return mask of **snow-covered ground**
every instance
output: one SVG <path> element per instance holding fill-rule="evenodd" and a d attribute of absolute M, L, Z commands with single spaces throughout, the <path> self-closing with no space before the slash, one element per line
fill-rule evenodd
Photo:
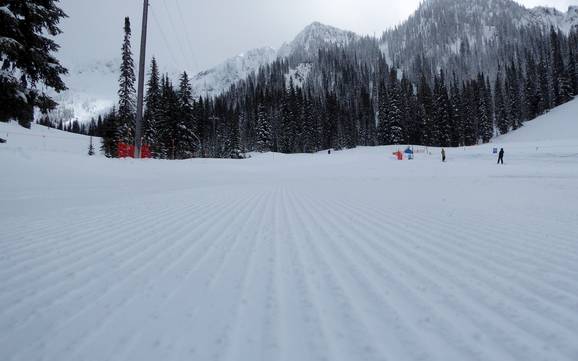
<path fill-rule="evenodd" d="M 137 161 L 87 157 L 88 139 L 38 127 L 31 131 L 0 123 L 0 137 L 9 139 L 0 148 L 0 360 L 100 361 L 105 360 L 173 361 L 188 360 L 404 360 L 573 361 L 578 359 L 578 107 L 576 100 L 491 145 L 447 150 L 449 161 L 441 164 L 438 149 L 427 149 L 432 155 L 418 154 L 416 161 L 395 161 L 391 155 L 394 148 L 362 148 L 330 154 L 298 155 L 262 154 L 246 160 Z M 506 165 L 496 166 L 492 147 L 505 147 Z"/>

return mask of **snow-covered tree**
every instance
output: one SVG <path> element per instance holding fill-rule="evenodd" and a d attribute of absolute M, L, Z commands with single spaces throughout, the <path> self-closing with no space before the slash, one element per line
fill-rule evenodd
<path fill-rule="evenodd" d="M 61 33 L 59 23 L 66 15 L 58 6 L 58 0 L 19 0 L 15 1 L 0 1 L 0 121 L 8 121 L 15 118 L 23 126 L 29 128 L 34 116 L 34 107 L 38 108 L 44 113 L 54 108 L 57 104 L 44 90 L 51 89 L 57 92 L 65 91 L 66 87 L 61 77 L 67 71 L 59 62 L 55 55 L 60 47 L 53 38 Z"/>
<path fill-rule="evenodd" d="M 257 151 L 262 152 L 267 152 L 271 151 L 272 145 L 271 124 L 264 105 L 260 103 L 258 106 L 256 135 L 257 139 L 256 143 Z"/>
<path fill-rule="evenodd" d="M 505 134 L 509 132 L 510 128 L 509 121 L 503 90 L 503 84 L 501 74 L 501 72 L 498 72 L 495 83 L 494 88 L 494 96 L 496 124 L 500 134 Z"/>
<path fill-rule="evenodd" d="M 385 145 L 390 144 L 391 134 L 391 127 L 389 122 L 388 111 L 389 102 L 387 89 L 385 81 L 382 81 L 379 86 L 378 105 L 378 117 L 377 136 L 379 145 Z"/>
<path fill-rule="evenodd" d="M 135 88 L 136 79 L 135 74 L 131 46 L 131 28 L 130 19 L 127 17 L 124 24 L 124 38 L 122 48 L 122 60 L 120 69 L 119 86 L 118 94 L 119 98 L 119 102 L 117 116 L 118 120 L 117 141 L 126 144 L 132 144 L 134 141 L 134 126 L 136 109 Z"/>
<path fill-rule="evenodd" d="M 177 156 L 180 158 L 189 158 L 193 157 L 195 152 L 198 148 L 199 144 L 199 139 L 195 131 L 195 120 L 193 104 L 192 87 L 188 75 L 185 71 L 181 76 L 179 85 L 178 98 L 179 114 L 177 139 L 178 149 Z"/>
<path fill-rule="evenodd" d="M 154 57 L 152 60 L 150 73 L 145 96 L 145 107 L 143 127 L 143 143 L 149 146 L 154 157 L 162 157 L 162 148 L 160 142 L 160 131 L 159 127 L 162 114 L 161 101 L 160 75 L 157 62 Z"/>
<path fill-rule="evenodd" d="M 402 104 L 400 84 L 397 78 L 397 70 L 392 69 L 389 76 L 389 85 L 387 101 L 387 105 L 385 117 L 387 126 L 389 128 L 387 132 L 386 144 L 405 144 L 404 132 L 402 125 Z"/>

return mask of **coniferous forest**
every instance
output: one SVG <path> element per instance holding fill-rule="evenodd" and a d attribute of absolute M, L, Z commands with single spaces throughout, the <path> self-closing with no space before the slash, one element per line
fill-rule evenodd
<path fill-rule="evenodd" d="M 492 44 L 493 54 L 500 54 L 492 63 L 480 61 L 477 72 L 463 71 L 464 65 L 455 60 L 445 63 L 437 62 L 439 54 L 431 55 L 415 53 L 410 67 L 402 67 L 398 58 L 388 62 L 377 38 L 367 37 L 354 38 L 346 44 L 321 46 L 315 55 L 299 52 L 280 58 L 235 84 L 226 92 L 214 98 L 194 94 L 188 73 L 182 73 L 178 79 L 172 79 L 166 74 L 161 74 L 156 59 L 149 64 L 146 87 L 143 143 L 149 146 L 154 157 L 164 159 L 183 159 L 195 157 L 242 158 L 248 152 L 310 153 L 326 149 L 339 149 L 378 145 L 405 144 L 448 147 L 467 146 L 489 142 L 493 136 L 521 128 L 524 123 L 570 100 L 578 94 L 578 34 L 576 27 L 567 34 L 555 28 L 530 27 L 519 31 L 523 39 L 515 43 Z M 102 149 L 108 157 L 117 157 L 119 143 L 134 143 L 136 83 L 131 37 L 131 25 L 128 17 L 125 21 L 117 106 L 109 113 L 89 123 L 54 124 L 48 119 L 40 120 L 43 124 L 69 131 L 102 137 Z M 459 53 L 465 58 L 472 57 L 465 40 Z"/>

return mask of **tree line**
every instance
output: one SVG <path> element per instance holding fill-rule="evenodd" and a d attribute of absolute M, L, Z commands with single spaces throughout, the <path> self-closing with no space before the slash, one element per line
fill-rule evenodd
<path fill-rule="evenodd" d="M 248 152 L 310 153 L 326 149 L 339 149 L 367 146 L 399 144 L 415 144 L 447 147 L 468 146 L 489 142 L 495 135 L 507 133 L 553 108 L 570 100 L 578 93 L 578 72 L 577 61 L 578 35 L 575 29 L 567 35 L 552 27 L 523 44 L 518 44 L 510 57 L 501 59 L 497 73 L 491 76 L 481 71 L 473 79 L 463 79 L 458 75 L 440 70 L 434 73 L 404 73 L 388 64 L 375 38 L 366 37 L 344 46 L 327 46 L 319 50 L 317 56 L 306 58 L 302 55 L 279 59 L 232 86 L 227 92 L 214 98 L 195 97 L 188 74 L 182 73 L 175 87 L 167 74 L 160 74 L 157 61 L 153 59 L 148 72 L 145 101 L 143 144 L 148 144 L 154 157 L 164 159 L 182 159 L 196 157 L 241 158 Z M 130 20 L 125 21 L 118 108 L 86 126 L 72 124 L 72 131 L 103 137 L 102 149 L 108 157 L 116 157 L 118 143 L 132 144 L 134 140 L 135 96 L 135 77 L 130 42 Z M 296 68 L 304 73 L 296 75 Z"/>

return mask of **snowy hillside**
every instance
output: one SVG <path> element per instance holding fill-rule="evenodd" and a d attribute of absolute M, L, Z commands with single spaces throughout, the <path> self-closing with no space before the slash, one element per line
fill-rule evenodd
<path fill-rule="evenodd" d="M 501 141 L 509 143 L 516 142 L 552 142 L 567 141 L 574 142 L 578 147 L 578 99 L 553 109 L 546 115 L 525 123 L 524 127 L 518 130 L 496 138 L 494 141 Z"/>
<path fill-rule="evenodd" d="M 79 135 L 50 128 L 36 124 L 32 124 L 31 130 L 22 127 L 15 122 L 7 123 L 0 122 L 0 137 L 8 142 L 1 145 L 0 151 L 6 153 L 13 153 L 18 154 L 27 158 L 41 154 L 45 155 L 55 153 L 59 155 L 64 154 L 77 155 L 87 155 L 90 143 L 90 137 Z M 100 138 L 93 137 L 93 142 L 96 155 L 100 154 L 99 150 L 100 146 Z"/>
<path fill-rule="evenodd" d="M 213 96 L 218 95 L 230 88 L 230 86 L 243 79 L 247 78 L 252 72 L 256 72 L 262 66 L 272 63 L 277 57 L 277 51 L 269 46 L 264 48 L 254 49 L 227 60 L 223 63 L 209 70 L 197 74 L 192 80 L 194 91 L 197 96 Z"/>
<path fill-rule="evenodd" d="M 0 123 L 0 137 L 9 139 L 0 151 L 0 361 L 47 360 L 69 361 L 86 360 L 158 361 L 211 360 L 312 360 L 577 361 L 578 249 L 578 140 L 576 122 L 577 100 L 488 145 L 447 150 L 448 163 L 440 163 L 439 150 L 418 148 L 415 161 L 396 161 L 391 153 L 398 147 L 360 148 L 348 151 L 302 155 L 257 154 L 247 160 L 135 161 L 86 156 L 87 138 L 37 127 L 30 131 Z M 496 166 L 492 146 L 506 148 L 506 166 Z"/>
<path fill-rule="evenodd" d="M 83 65 L 75 65 L 69 66 L 69 74 L 64 77 L 65 83 L 69 89 L 61 94 L 57 94 L 53 97 L 59 104 L 57 108 L 49 115 L 51 119 L 57 122 L 61 120 L 67 122 L 75 120 L 83 121 L 87 121 L 110 110 L 117 101 L 116 93 L 117 91 L 120 63 L 120 58 L 105 62 L 101 61 Z"/>
<path fill-rule="evenodd" d="M 530 43 L 537 33 L 549 30 L 551 25 L 567 34 L 578 25 L 578 7 L 572 5 L 565 14 L 553 8 L 540 7 L 529 9 L 512 0 L 431 0 L 423 2 L 410 18 L 397 27 L 386 31 L 381 38 L 381 47 L 388 61 L 400 67 L 409 75 L 419 79 L 421 72 L 435 71 L 441 67 L 449 74 L 454 73 L 460 78 L 470 79 L 481 71 L 493 78 L 500 62 L 505 63 L 517 47 L 522 47 Z"/>

